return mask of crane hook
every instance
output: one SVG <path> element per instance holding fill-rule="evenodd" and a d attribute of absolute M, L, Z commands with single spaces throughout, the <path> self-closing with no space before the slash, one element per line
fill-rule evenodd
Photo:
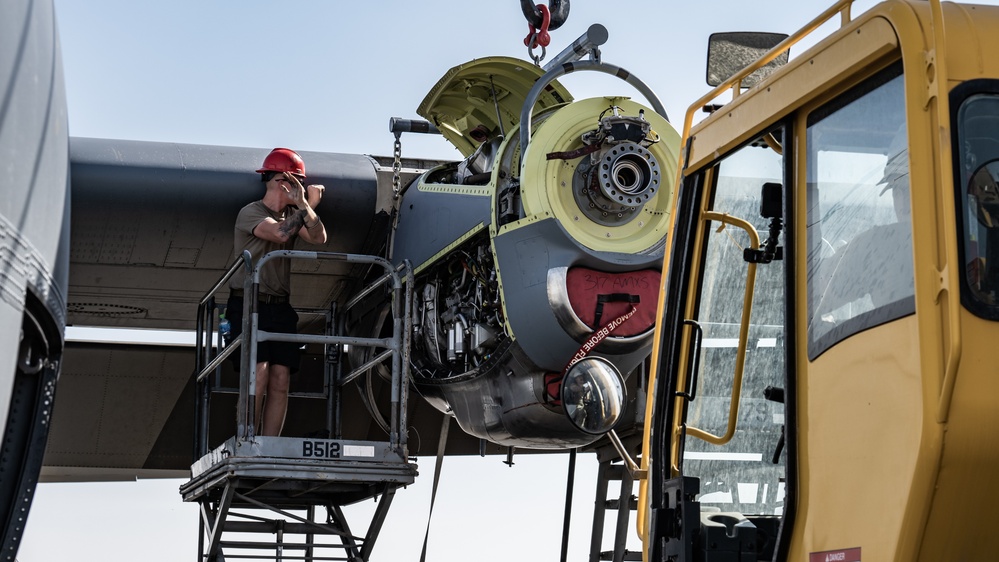
<path fill-rule="evenodd" d="M 570 8 L 570 4 L 569 0 L 549 0 L 548 5 L 548 10 L 550 13 L 550 22 L 548 28 L 549 31 L 556 30 L 564 24 L 568 16 Z M 521 5 L 523 13 L 529 24 L 537 28 L 541 28 L 543 23 L 544 15 L 538 5 L 532 0 L 521 0 Z"/>

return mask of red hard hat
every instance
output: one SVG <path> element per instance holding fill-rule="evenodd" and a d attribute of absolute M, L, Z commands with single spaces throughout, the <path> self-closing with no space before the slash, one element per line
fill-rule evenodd
<path fill-rule="evenodd" d="M 275 172 L 288 172 L 300 176 L 305 176 L 304 160 L 293 150 L 286 148 L 274 148 L 265 158 L 261 168 L 255 171 L 258 173 Z"/>

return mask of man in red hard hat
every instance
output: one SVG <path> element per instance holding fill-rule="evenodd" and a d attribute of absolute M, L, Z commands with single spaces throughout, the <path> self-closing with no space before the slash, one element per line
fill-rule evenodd
<path fill-rule="evenodd" d="M 305 178 L 304 161 L 295 151 L 285 148 L 274 148 L 257 171 L 266 187 L 263 198 L 243 207 L 237 217 L 234 233 L 234 251 L 237 256 L 249 249 L 254 262 L 271 251 L 292 249 L 296 238 L 300 237 L 308 243 L 324 244 L 328 238 L 324 225 L 314 210 L 322 198 L 324 185 L 302 185 Z M 299 345 L 287 342 L 262 342 L 257 345 L 255 417 L 259 435 L 280 435 L 287 408 L 290 376 L 299 367 Z M 296 334 L 298 317 L 290 303 L 290 259 L 273 259 L 266 263 L 261 271 L 257 306 L 260 331 Z M 232 329 L 232 338 L 239 335 L 242 325 L 244 272 L 241 267 L 230 281 L 230 295 L 226 310 Z"/>

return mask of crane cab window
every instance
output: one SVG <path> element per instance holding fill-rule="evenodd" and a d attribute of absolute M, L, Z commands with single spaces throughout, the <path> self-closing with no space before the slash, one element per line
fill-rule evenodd
<path fill-rule="evenodd" d="M 908 151 L 903 84 L 900 66 L 895 65 L 809 116 L 806 135 L 807 151 L 807 200 L 806 221 L 807 241 L 808 357 L 813 359 L 838 342 L 861 331 L 914 313 L 913 251 L 910 212 Z"/>
<path fill-rule="evenodd" d="M 961 90 L 973 92 L 959 103 L 957 113 L 956 188 L 958 192 L 959 219 L 963 226 L 962 258 L 964 283 L 963 298 L 965 306 L 980 316 L 989 319 L 999 319 L 999 183 L 999 83 L 992 80 L 967 83 Z"/>

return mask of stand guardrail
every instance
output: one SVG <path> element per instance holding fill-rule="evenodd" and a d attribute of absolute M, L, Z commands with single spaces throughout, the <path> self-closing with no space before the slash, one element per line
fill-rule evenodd
<path fill-rule="evenodd" d="M 240 368 L 236 436 L 238 440 L 251 440 L 254 436 L 254 416 L 253 397 L 255 393 L 255 370 L 257 342 L 277 341 L 307 344 L 312 343 L 338 347 L 348 345 L 385 350 L 344 376 L 338 369 L 333 388 L 324 387 L 325 393 L 334 392 L 381 363 L 391 358 L 391 417 L 389 425 L 389 446 L 405 457 L 407 442 L 405 427 L 407 423 L 408 383 L 410 376 L 408 353 L 410 345 L 413 275 L 411 266 L 408 261 L 396 268 L 387 260 L 381 257 L 345 253 L 284 250 L 267 254 L 254 264 L 250 253 L 245 251 L 201 300 L 198 309 L 195 377 L 198 388 L 196 453 L 194 458 L 200 458 L 208 451 L 208 403 L 212 389 L 208 375 L 219 370 L 223 361 L 238 350 L 240 354 Z M 339 335 L 295 334 L 270 332 L 259 329 L 257 307 L 261 267 L 273 259 L 327 259 L 382 267 L 386 272 L 367 285 L 343 306 L 342 313 L 347 312 L 380 287 L 391 283 L 392 336 L 384 338 L 369 338 Z M 215 295 L 241 266 L 247 273 L 244 283 L 243 319 L 242 332 L 225 347 L 220 336 L 215 347 L 217 354 L 212 355 L 211 335 L 215 332 Z M 335 423 L 331 407 L 326 424 L 339 435 L 339 422 L 338 407 Z M 327 332 L 331 331 L 332 320 L 327 317 Z M 331 353 L 325 353 L 325 360 L 329 360 Z"/>

